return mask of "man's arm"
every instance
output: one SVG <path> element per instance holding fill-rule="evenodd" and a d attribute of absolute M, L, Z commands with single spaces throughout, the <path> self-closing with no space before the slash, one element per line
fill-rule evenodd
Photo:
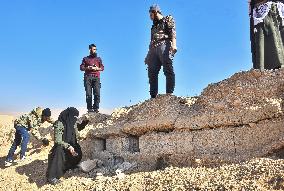
<path fill-rule="evenodd" d="M 149 56 L 150 52 L 149 54 L 152 44 L 153 37 L 152 32 L 152 27 L 151 29 L 151 33 L 149 46 L 146 57 L 145 57 L 144 61 L 145 65 L 148 65 L 149 61 Z"/>
<path fill-rule="evenodd" d="M 83 59 L 81 66 L 80 64 L 80 70 L 83 71 L 103 71 L 104 69 L 104 64 L 103 66 L 101 58 L 98 58 L 99 66 L 88 66 L 86 67 Z"/>
<path fill-rule="evenodd" d="M 29 115 L 27 118 L 28 126 L 29 130 L 30 128 L 31 133 L 37 140 L 41 140 L 42 138 L 38 130 L 38 127 L 39 129 L 41 122 L 40 124 L 40 119 L 39 119 L 34 116 Z"/>
<path fill-rule="evenodd" d="M 90 70 L 88 69 L 90 68 L 86 67 L 85 63 L 85 59 L 84 57 L 80 66 L 80 70 L 83 71 L 85 71 Z"/>
<path fill-rule="evenodd" d="M 89 69 L 93 71 L 103 71 L 104 69 L 104 64 L 103 66 L 101 58 L 98 57 L 98 67 L 97 65 L 93 66 L 89 66 L 88 70 Z"/>
<path fill-rule="evenodd" d="M 102 59 L 101 58 L 97 58 L 99 59 L 99 67 L 98 71 L 104 71 L 104 66 L 102 62 Z"/>
<path fill-rule="evenodd" d="M 176 39 L 176 35 L 174 38 L 173 36 L 171 43 L 172 41 L 172 49 L 175 53 L 177 50 Z"/>
<path fill-rule="evenodd" d="M 32 128 L 31 130 L 31 134 L 38 140 L 42 140 L 42 138 L 40 134 L 38 128 L 40 127 L 35 127 L 37 128 Z"/>
<path fill-rule="evenodd" d="M 83 130 L 86 126 L 87 124 L 88 126 L 89 120 L 87 119 L 83 119 L 85 120 L 77 120 L 77 122 L 75 124 L 76 128 L 74 129 L 77 129 L 79 131 Z"/>
<path fill-rule="evenodd" d="M 171 41 L 171 50 L 175 53 L 177 51 L 176 36 L 176 31 L 175 22 L 174 18 L 170 15 L 166 18 L 168 29 L 169 37 Z"/>

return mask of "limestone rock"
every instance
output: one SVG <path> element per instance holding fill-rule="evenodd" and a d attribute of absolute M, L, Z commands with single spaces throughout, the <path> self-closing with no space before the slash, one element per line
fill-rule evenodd
<path fill-rule="evenodd" d="M 150 99 L 132 106 L 118 109 L 105 121 L 94 126 L 92 134 L 100 149 L 95 149 L 95 156 L 107 165 L 114 166 L 115 157 L 121 157 L 128 162 L 137 162 L 137 170 L 154 170 L 157 163 L 181 166 L 197 165 L 196 159 L 200 159 L 203 164 L 234 162 L 267 155 L 274 149 L 275 145 L 284 146 L 281 139 L 284 135 L 282 125 L 284 121 L 283 109 L 284 91 L 284 69 L 270 71 L 262 71 L 254 70 L 236 73 L 231 77 L 215 84 L 211 84 L 197 97 L 188 98 L 169 95 L 160 95 L 154 99 Z"/>
<path fill-rule="evenodd" d="M 101 161 L 95 159 L 93 160 L 88 159 L 88 160 L 82 162 L 78 165 L 80 169 L 84 172 L 89 172 L 95 168 L 97 167 L 97 163 L 101 163 Z"/>

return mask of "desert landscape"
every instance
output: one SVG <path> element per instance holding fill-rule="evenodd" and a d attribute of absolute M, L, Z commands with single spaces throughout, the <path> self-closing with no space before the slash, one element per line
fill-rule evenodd
<path fill-rule="evenodd" d="M 27 160 L 7 168 L 4 167 L 4 160 L 13 139 L 13 117 L 1 116 L 0 131 L 1 150 L 0 155 L 0 190 L 134 190 L 257 190 L 284 190 L 284 118 L 283 111 L 284 89 L 284 70 L 266 71 L 253 70 L 236 73 L 231 77 L 220 82 L 208 85 L 198 97 L 177 97 L 173 95 L 160 95 L 156 98 L 147 100 L 132 106 L 115 109 L 112 114 L 84 114 L 81 119 L 87 118 L 90 122 L 80 134 L 80 141 L 83 151 L 83 161 L 90 161 L 95 165 L 83 172 L 82 167 L 66 173 L 60 184 L 54 186 L 46 183 L 45 177 L 48 155 L 53 143 L 44 148 L 36 139 L 32 138 L 28 148 Z M 53 141 L 53 129 L 51 124 L 45 123 L 39 130 L 41 135 Z"/>

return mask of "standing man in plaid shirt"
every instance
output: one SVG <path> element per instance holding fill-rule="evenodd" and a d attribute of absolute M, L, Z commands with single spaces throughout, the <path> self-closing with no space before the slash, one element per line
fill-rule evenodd
<path fill-rule="evenodd" d="M 101 58 L 97 56 L 97 48 L 95 44 L 91 44 L 89 45 L 89 49 L 90 55 L 88 56 L 83 58 L 82 63 L 80 66 L 80 70 L 85 72 L 84 75 L 84 85 L 86 93 L 86 98 L 87 108 L 89 113 L 92 112 L 98 113 L 99 112 L 100 94 L 101 83 L 100 82 L 100 72 L 104 70 L 104 66 Z M 94 101 L 92 104 L 92 98 L 94 95 Z"/>

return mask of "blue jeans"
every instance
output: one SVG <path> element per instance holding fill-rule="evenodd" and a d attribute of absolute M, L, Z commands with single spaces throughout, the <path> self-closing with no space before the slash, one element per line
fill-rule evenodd
<path fill-rule="evenodd" d="M 30 137 L 28 130 L 25 127 L 21 126 L 16 126 L 16 129 L 14 141 L 11 147 L 7 156 L 6 160 L 10 161 L 13 160 L 13 156 L 18 146 L 21 144 L 20 158 L 23 158 L 25 155 L 27 148 L 27 147 Z"/>
<path fill-rule="evenodd" d="M 173 56 L 174 56 L 170 51 L 170 45 L 171 44 L 167 43 L 154 48 L 151 48 L 148 53 L 147 59 L 148 69 L 148 73 L 150 88 L 150 95 L 155 96 L 158 94 L 158 75 L 161 68 L 163 65 L 163 71 L 166 77 L 166 93 L 173 93 L 175 86 L 175 75 L 173 67 Z"/>

